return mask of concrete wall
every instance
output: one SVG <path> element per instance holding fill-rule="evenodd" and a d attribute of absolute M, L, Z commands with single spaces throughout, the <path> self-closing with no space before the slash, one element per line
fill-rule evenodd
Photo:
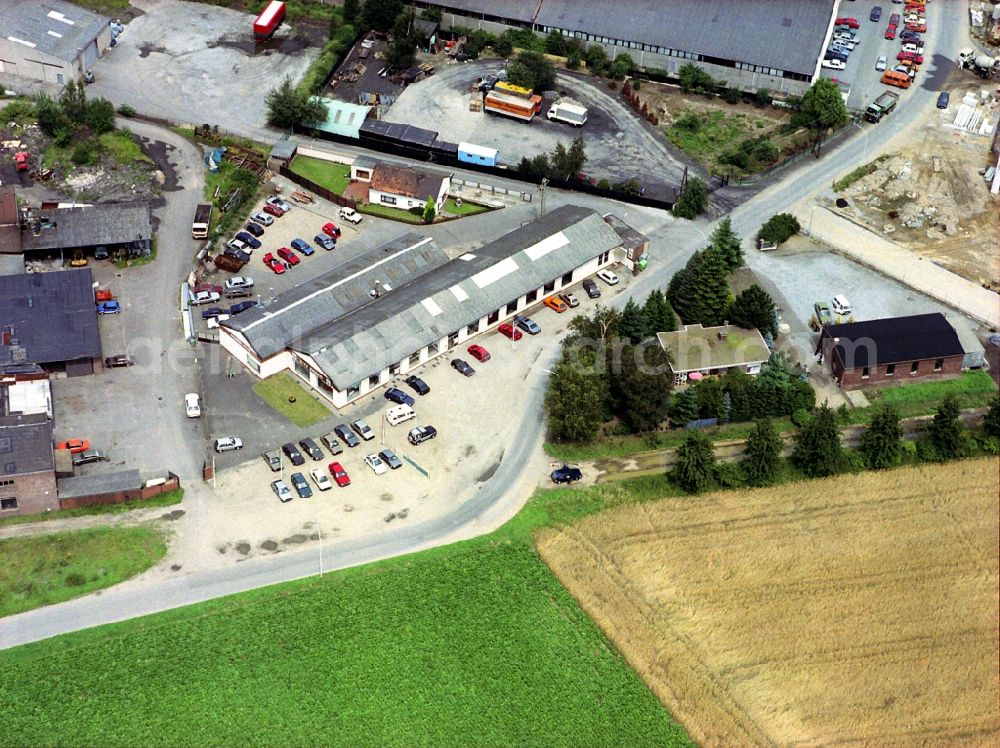
<path fill-rule="evenodd" d="M 39 513 L 58 510 L 60 506 L 57 494 L 55 472 L 51 471 L 44 471 L 35 473 L 2 477 L 4 481 L 12 481 L 11 485 L 0 486 L 0 498 L 7 499 L 16 499 L 17 508 L 0 510 L 0 517 Z"/>

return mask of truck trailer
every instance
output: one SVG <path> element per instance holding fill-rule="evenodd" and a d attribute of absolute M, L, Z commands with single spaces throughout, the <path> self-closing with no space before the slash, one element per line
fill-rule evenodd
<path fill-rule="evenodd" d="M 876 123 L 893 111 L 897 105 L 899 100 L 899 94 L 889 91 L 885 91 L 872 103 L 867 107 L 864 113 L 864 117 L 868 122 Z"/>
<path fill-rule="evenodd" d="M 540 114 L 542 97 L 538 95 L 534 95 L 529 98 L 522 98 L 517 96 L 501 93 L 494 90 L 485 95 L 483 109 L 489 114 L 506 116 L 526 122 L 531 122 L 536 114 Z"/>
<path fill-rule="evenodd" d="M 285 3 L 278 0 L 271 0 L 255 20 L 253 26 L 254 37 L 258 41 L 265 41 L 271 38 L 274 33 L 284 20 L 286 11 Z"/>
<path fill-rule="evenodd" d="M 204 239 L 208 237 L 209 228 L 212 211 L 212 204 L 197 204 L 194 219 L 192 225 L 192 237 L 195 239 Z"/>
<path fill-rule="evenodd" d="M 546 116 L 550 120 L 557 120 L 577 127 L 581 127 L 587 122 L 588 116 L 588 110 L 581 105 L 569 102 L 555 102 L 549 109 Z"/>

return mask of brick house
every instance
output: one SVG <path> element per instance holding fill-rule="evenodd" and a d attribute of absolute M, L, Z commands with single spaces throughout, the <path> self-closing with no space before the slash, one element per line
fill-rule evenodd
<path fill-rule="evenodd" d="M 450 175 L 433 172 L 412 167 L 403 167 L 379 162 L 373 169 L 369 186 L 369 202 L 407 210 L 416 207 L 423 208 L 432 196 L 439 211 L 450 191 Z"/>
<path fill-rule="evenodd" d="M 29 514 L 59 509 L 51 422 L 45 412 L 28 415 L 8 415 L 0 417 L 0 517 Z"/>
<path fill-rule="evenodd" d="M 818 349 L 839 385 L 844 388 L 851 388 L 957 374 L 962 370 L 964 349 L 953 327 L 941 313 L 927 314 L 832 325 L 828 325 L 821 334 Z"/>

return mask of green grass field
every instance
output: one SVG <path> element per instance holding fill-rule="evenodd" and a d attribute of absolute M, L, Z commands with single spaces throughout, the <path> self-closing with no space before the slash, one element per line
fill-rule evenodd
<path fill-rule="evenodd" d="M 310 426 L 330 416 L 331 412 L 316 396 L 305 389 L 291 373 L 281 372 L 256 383 L 253 387 L 254 392 L 273 408 L 298 427 Z M 289 401 L 290 397 L 294 398 L 294 402 Z"/>
<path fill-rule="evenodd" d="M 350 183 L 350 166 L 321 159 L 302 156 L 297 156 L 291 163 L 291 171 L 339 195 L 343 193 Z"/>
<path fill-rule="evenodd" d="M 378 216 L 412 224 L 423 224 L 423 220 L 421 216 L 413 214 L 406 210 L 373 203 L 361 203 L 357 205 L 357 211 L 361 213 Z"/>
<path fill-rule="evenodd" d="M 894 405 L 902 416 L 931 414 L 946 395 L 951 394 L 957 398 L 961 408 L 983 407 L 988 404 L 989 399 L 997 394 L 997 386 L 989 375 L 984 370 L 971 370 L 963 373 L 956 378 L 934 381 L 906 383 L 884 388 L 872 388 L 864 392 L 872 403 L 881 402 Z"/>
<path fill-rule="evenodd" d="M 445 206 L 442 212 L 446 215 L 464 216 L 477 214 L 491 210 L 487 206 L 481 205 L 463 200 L 462 204 L 458 205 L 453 197 L 449 197 L 445 202 Z"/>
<path fill-rule="evenodd" d="M 60 602 L 111 586 L 150 568 L 164 556 L 167 548 L 161 535 L 151 528 L 134 527 L 130 528 L 99 528 L 21 538 L 0 540 L 0 617 Z"/>
<path fill-rule="evenodd" d="M 661 495 L 663 479 L 638 481 L 635 495 L 617 486 L 544 492 L 504 528 L 491 536 L 369 566 L 342 571 L 0 652 L 0 692 L 6 695 L 0 745 L 218 745 L 464 746 L 690 746 L 689 738 L 550 573 L 533 548 L 530 531 L 541 523 L 564 521 L 614 503 Z"/>

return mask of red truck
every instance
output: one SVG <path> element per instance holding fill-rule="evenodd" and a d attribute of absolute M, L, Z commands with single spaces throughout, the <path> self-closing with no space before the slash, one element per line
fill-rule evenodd
<path fill-rule="evenodd" d="M 285 2 L 281 2 L 277 0 L 271 0 L 254 22 L 253 27 L 254 36 L 257 41 L 265 41 L 271 38 L 274 33 L 284 20 L 286 11 Z"/>
<path fill-rule="evenodd" d="M 26 152 L 17 152 L 14 156 L 16 171 L 21 172 L 27 171 L 29 167 L 29 154 Z"/>

